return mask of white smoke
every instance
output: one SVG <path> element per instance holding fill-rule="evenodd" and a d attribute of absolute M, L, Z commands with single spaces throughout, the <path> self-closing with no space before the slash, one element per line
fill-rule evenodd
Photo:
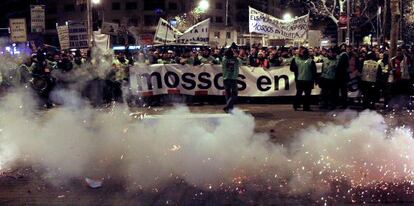
<path fill-rule="evenodd" d="M 339 124 L 329 123 L 323 126 L 306 129 L 299 133 L 293 143 L 287 147 L 271 142 L 268 135 L 254 133 L 255 122 L 253 117 L 240 111 L 220 119 L 216 124 L 209 121 L 183 117 L 192 115 L 187 108 L 177 108 L 166 113 L 164 118 L 143 120 L 131 118 L 129 109 L 123 106 L 115 106 L 109 111 L 90 108 L 74 94 L 69 92 L 60 94 L 66 106 L 38 113 L 27 99 L 23 100 L 21 93 L 12 93 L 1 101 L 0 118 L 0 168 L 7 168 L 22 160 L 29 165 L 40 165 L 47 169 L 46 177 L 52 181 L 60 183 L 73 177 L 90 177 L 104 180 L 110 178 L 120 179 L 128 183 L 130 187 L 138 189 L 150 189 L 160 187 L 176 179 L 182 179 L 189 184 L 206 189 L 215 189 L 252 182 L 260 182 L 271 187 L 286 188 L 289 193 L 328 192 L 332 182 L 346 180 L 353 186 L 368 186 L 382 182 L 413 181 L 414 163 L 412 159 L 414 145 L 411 130 L 404 128 L 391 129 L 386 125 L 382 116 L 374 112 L 363 112 L 359 114 L 348 114 L 339 119 Z"/>

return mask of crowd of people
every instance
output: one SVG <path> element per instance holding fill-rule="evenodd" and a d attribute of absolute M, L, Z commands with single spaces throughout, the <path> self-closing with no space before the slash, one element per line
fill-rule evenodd
<path fill-rule="evenodd" d="M 113 54 L 93 55 L 90 51 L 82 52 L 78 50 L 74 52 L 55 51 L 51 52 L 44 49 L 38 49 L 29 57 L 23 59 L 17 69 L 2 72 L 2 87 L 9 87 L 21 84 L 29 84 L 48 105 L 53 105 L 49 100 L 50 92 L 57 87 L 78 87 L 82 83 L 82 94 L 89 97 L 95 92 L 102 93 L 99 103 L 108 103 L 112 101 L 123 102 L 123 85 L 128 85 L 129 77 L 129 68 L 137 63 L 150 64 L 186 64 L 195 66 L 205 64 L 217 64 L 232 69 L 244 65 L 254 67 L 261 67 L 266 70 L 274 69 L 280 66 L 290 66 L 290 70 L 295 74 L 297 92 L 293 107 L 296 111 L 302 107 L 306 111 L 310 110 L 312 88 L 317 85 L 321 88 L 320 103 L 320 109 L 348 108 L 348 92 L 351 76 L 358 81 L 358 87 L 361 92 L 362 106 L 373 110 L 380 99 L 384 99 L 384 105 L 391 105 L 402 108 L 407 107 L 409 103 L 408 98 L 413 92 L 414 66 L 413 62 L 414 47 L 402 46 L 397 49 L 397 54 L 390 58 L 386 47 L 372 46 L 361 46 L 357 47 L 344 45 L 326 48 L 286 47 L 262 47 L 258 46 L 246 47 L 239 47 L 234 44 L 227 48 L 210 48 L 206 47 L 198 48 L 153 48 L 143 51 L 131 52 L 127 50 Z M 232 78 L 225 79 L 226 93 L 233 93 L 228 98 L 231 103 L 224 110 L 230 110 L 236 101 L 237 91 L 229 79 L 235 79 L 238 70 L 234 72 L 222 71 Z M 101 90 L 95 91 L 90 88 L 92 82 L 100 85 Z"/>

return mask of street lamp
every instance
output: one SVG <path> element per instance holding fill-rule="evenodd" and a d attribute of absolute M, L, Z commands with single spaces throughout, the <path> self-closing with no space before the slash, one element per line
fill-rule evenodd
<path fill-rule="evenodd" d="M 289 13 L 285 13 L 283 16 L 283 20 L 287 21 L 291 21 L 293 19 L 291 14 Z"/>
<path fill-rule="evenodd" d="M 94 5 L 99 4 L 101 3 L 101 0 L 92 0 L 92 4 L 96 4 Z"/>
<path fill-rule="evenodd" d="M 202 12 L 204 12 L 209 9 L 210 4 L 209 4 L 208 0 L 201 0 L 198 5 L 198 9 Z"/>

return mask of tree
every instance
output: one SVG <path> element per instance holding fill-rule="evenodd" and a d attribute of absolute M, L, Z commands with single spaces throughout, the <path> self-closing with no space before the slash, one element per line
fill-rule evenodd
<path fill-rule="evenodd" d="M 405 2 L 405 4 L 403 5 L 404 11 L 403 16 L 405 32 L 403 33 L 404 35 L 404 39 L 408 44 L 410 40 L 412 44 L 414 37 L 414 0 L 412 0 Z"/>
<path fill-rule="evenodd" d="M 334 0 L 330 1 L 326 0 L 308 0 L 307 3 L 311 11 L 314 15 L 328 17 L 338 26 L 340 22 L 341 14 L 346 16 L 348 1 L 352 1 L 348 3 L 351 6 L 350 11 L 353 14 L 358 15 L 352 18 L 359 18 L 364 21 L 359 24 L 359 28 L 360 27 L 367 24 L 371 24 L 372 28 L 376 28 L 372 22 L 377 16 L 377 8 L 381 5 L 382 1 L 378 0 Z M 340 31 L 338 27 L 338 35 Z"/>
<path fill-rule="evenodd" d="M 397 42 L 398 38 L 398 26 L 400 19 L 401 16 L 399 6 L 399 0 L 392 0 L 390 1 L 391 17 L 391 25 L 390 44 L 390 57 L 392 57 L 396 55 Z"/>

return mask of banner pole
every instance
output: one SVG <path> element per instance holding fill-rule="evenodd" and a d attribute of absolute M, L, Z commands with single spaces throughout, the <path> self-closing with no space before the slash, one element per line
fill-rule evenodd
<path fill-rule="evenodd" d="M 167 42 L 168 33 L 169 27 L 168 26 L 170 25 L 165 26 L 167 27 L 166 30 L 164 42 L 164 46 L 166 46 Z"/>
<path fill-rule="evenodd" d="M 249 35 L 250 33 L 249 38 L 250 52 L 252 49 L 252 34 L 250 31 Z"/>

